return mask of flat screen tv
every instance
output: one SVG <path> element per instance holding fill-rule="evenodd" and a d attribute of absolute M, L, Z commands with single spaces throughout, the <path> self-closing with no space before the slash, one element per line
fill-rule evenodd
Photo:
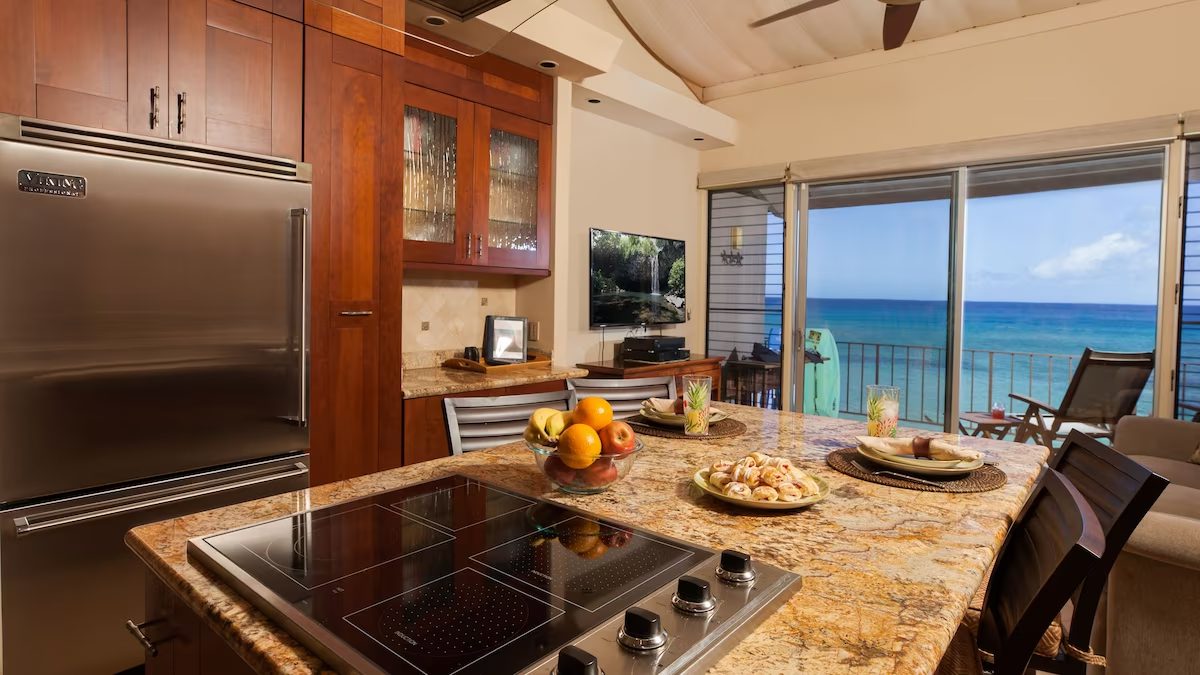
<path fill-rule="evenodd" d="M 683 241 L 591 228 L 590 233 L 590 323 L 592 327 L 674 324 L 686 321 L 685 296 L 685 245 Z"/>

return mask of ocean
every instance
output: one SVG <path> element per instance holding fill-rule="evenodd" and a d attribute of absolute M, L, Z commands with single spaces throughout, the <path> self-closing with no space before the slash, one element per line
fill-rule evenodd
<path fill-rule="evenodd" d="M 988 410 L 994 400 L 1019 413 L 1024 411 L 1007 398 L 1009 391 L 1029 395 L 1057 406 L 1084 347 L 1110 351 L 1149 351 L 1155 348 L 1156 310 L 1154 305 L 1129 305 L 998 302 L 966 302 L 964 310 L 964 350 L 960 410 Z M 895 383 L 906 392 L 901 415 L 910 421 L 941 425 L 940 392 L 944 387 L 946 326 L 944 302 L 925 301 L 840 299 L 809 299 L 806 328 L 828 328 L 838 343 L 842 374 L 842 410 L 862 411 L 862 383 Z M 1139 401 L 1138 412 L 1147 415 L 1152 405 L 1152 380 Z"/>

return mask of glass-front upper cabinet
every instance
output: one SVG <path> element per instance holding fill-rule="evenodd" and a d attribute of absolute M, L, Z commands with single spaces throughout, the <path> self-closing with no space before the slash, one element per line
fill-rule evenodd
<path fill-rule="evenodd" d="M 479 105 L 475 113 L 477 162 L 475 200 L 475 229 L 485 240 L 483 264 L 498 267 L 548 269 L 550 186 L 550 126 Z"/>
<path fill-rule="evenodd" d="M 473 151 L 472 126 L 474 104 L 434 91 L 410 85 L 405 89 L 404 126 L 404 165 L 403 184 L 405 260 L 415 262 L 472 264 L 478 259 L 483 247 L 477 246 L 472 235 L 470 212 L 470 189 Z"/>
<path fill-rule="evenodd" d="M 404 210 L 405 262 L 428 266 L 465 265 L 492 267 L 515 273 L 542 273 L 549 268 L 549 239 L 551 126 L 410 84 L 405 89 L 404 128 Z"/>

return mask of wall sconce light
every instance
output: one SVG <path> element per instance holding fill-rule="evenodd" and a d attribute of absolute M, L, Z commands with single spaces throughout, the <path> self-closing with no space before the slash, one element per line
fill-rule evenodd
<path fill-rule="evenodd" d="M 731 245 L 734 250 L 738 250 L 742 247 L 743 237 L 743 230 L 742 226 L 734 226 L 731 231 Z"/>

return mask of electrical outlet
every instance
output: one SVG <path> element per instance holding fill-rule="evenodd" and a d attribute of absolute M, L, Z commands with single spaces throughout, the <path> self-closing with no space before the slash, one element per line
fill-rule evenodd
<path fill-rule="evenodd" d="M 487 306 L 489 301 L 489 299 L 485 296 L 481 298 L 481 306 Z"/>
<path fill-rule="evenodd" d="M 430 322 L 428 321 L 422 321 L 420 325 L 421 331 L 429 331 L 430 329 Z"/>
<path fill-rule="evenodd" d="M 540 321 L 530 321 L 528 325 L 529 341 L 539 341 L 540 337 Z"/>

